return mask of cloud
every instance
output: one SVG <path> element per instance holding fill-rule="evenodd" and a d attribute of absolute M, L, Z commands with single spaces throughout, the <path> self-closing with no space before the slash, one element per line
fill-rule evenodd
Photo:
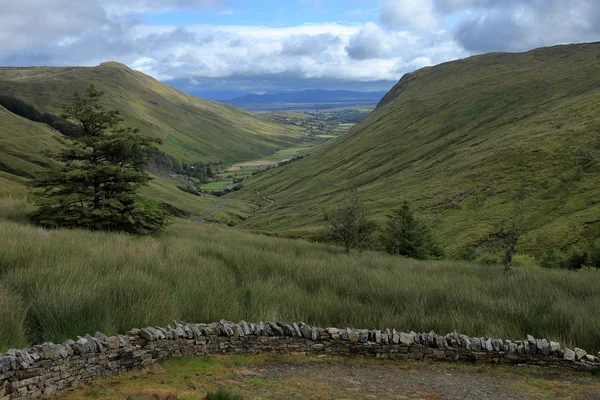
<path fill-rule="evenodd" d="M 436 14 L 434 0 L 389 0 L 384 3 L 381 14 L 381 20 L 385 27 L 395 29 L 400 28 L 404 29 L 411 28 L 418 30 L 435 29 L 439 24 L 439 20 Z"/>
<path fill-rule="evenodd" d="M 597 41 L 600 37 L 600 10 L 596 0 L 537 0 L 519 1 L 509 0 L 505 2 L 481 8 L 484 3 L 480 4 L 478 12 L 463 20 L 458 25 L 456 31 L 456 39 L 469 51 L 476 53 L 495 51 L 521 51 L 542 46 L 590 41 Z"/>
<path fill-rule="evenodd" d="M 250 91 L 268 90 L 267 77 L 281 82 L 336 82 L 342 87 L 355 83 L 396 81 L 407 71 L 487 51 L 518 51 L 551 44 L 600 40 L 600 7 L 596 7 L 597 0 L 382 0 L 349 0 L 345 3 L 349 12 L 359 4 L 379 4 L 381 13 L 380 20 L 361 24 L 335 23 L 301 24 L 279 27 L 243 25 L 154 25 L 141 22 L 145 12 L 157 13 L 169 10 L 209 10 L 216 15 L 230 10 L 237 0 L 28 0 L 5 1 L 0 15 L 0 65 L 97 65 L 106 60 L 119 61 L 159 79 L 199 86 L 206 85 L 207 80 L 244 83 Z M 325 11 L 328 0 L 308 0 L 297 7 L 317 7 Z"/>

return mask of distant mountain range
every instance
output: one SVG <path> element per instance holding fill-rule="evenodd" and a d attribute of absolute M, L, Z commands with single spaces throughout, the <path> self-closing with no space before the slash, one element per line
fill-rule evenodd
<path fill-rule="evenodd" d="M 363 92 L 343 90 L 327 91 L 329 90 L 303 90 L 305 91 L 258 95 L 248 95 L 228 100 L 224 100 L 221 102 L 252 111 L 271 111 L 294 110 L 319 109 L 329 109 L 346 107 L 369 106 L 375 106 L 383 97 L 387 92 L 383 91 L 371 92 Z"/>

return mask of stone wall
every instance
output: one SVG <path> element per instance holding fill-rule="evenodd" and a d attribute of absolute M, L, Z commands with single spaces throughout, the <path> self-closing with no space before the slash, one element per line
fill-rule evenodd
<path fill-rule="evenodd" d="M 319 328 L 300 323 L 287 324 L 267 322 L 254 323 L 222 321 L 210 324 L 175 323 L 167 328 L 154 328 L 134 329 L 125 335 L 107 336 L 101 333 L 80 337 L 75 341 L 70 340 L 58 345 L 49 343 L 22 350 L 11 350 L 6 354 L 0 354 L 0 400 L 19 398 L 34 398 L 101 377 L 115 375 L 139 366 L 145 366 L 173 357 L 219 354 L 255 354 L 262 353 L 285 354 L 321 354 L 435 361 L 440 360 L 511 364 L 524 364 L 585 370 L 600 369 L 600 360 L 578 348 L 572 350 L 550 341 L 529 336 L 524 340 L 515 341 L 483 338 L 474 338 L 455 333 L 441 336 L 433 332 L 423 334 L 398 332 L 394 330 L 378 330 Z"/>

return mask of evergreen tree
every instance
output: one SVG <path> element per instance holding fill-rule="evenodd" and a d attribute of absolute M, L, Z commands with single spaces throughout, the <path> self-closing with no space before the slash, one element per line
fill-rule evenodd
<path fill-rule="evenodd" d="M 425 259 L 433 257 L 440 257 L 442 252 L 437 245 L 431 233 L 425 224 L 416 217 L 408 202 L 405 201 L 400 208 L 388 215 L 388 220 L 381 235 L 380 240 L 382 246 L 388 254 L 403 256 L 418 259 Z"/>
<path fill-rule="evenodd" d="M 52 156 L 63 164 L 58 171 L 49 171 L 34 181 L 33 185 L 41 190 L 35 201 L 39 208 L 30 216 L 33 222 L 48 227 L 84 228 L 98 230 L 122 231 L 141 234 L 153 233 L 165 227 L 168 220 L 166 211 L 158 204 L 139 195 L 140 188 L 148 183 L 151 178 L 143 169 L 150 161 L 160 141 L 143 136 L 138 129 L 118 127 L 122 120 L 118 111 L 105 109 L 100 101 L 103 94 L 92 85 L 87 90 L 84 97 L 75 92 L 73 103 L 65 108 L 62 118 L 79 124 L 85 133 L 83 137 L 71 143 L 67 148 Z"/>

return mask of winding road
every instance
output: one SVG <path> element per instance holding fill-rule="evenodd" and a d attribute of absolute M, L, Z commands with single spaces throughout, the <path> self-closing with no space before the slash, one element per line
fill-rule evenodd
<path fill-rule="evenodd" d="M 219 211 L 228 203 L 229 199 L 226 198 L 214 209 L 205 214 L 201 216 L 194 217 L 193 220 L 196 224 L 197 223 L 203 222 L 204 219 L 210 216 Z"/>

